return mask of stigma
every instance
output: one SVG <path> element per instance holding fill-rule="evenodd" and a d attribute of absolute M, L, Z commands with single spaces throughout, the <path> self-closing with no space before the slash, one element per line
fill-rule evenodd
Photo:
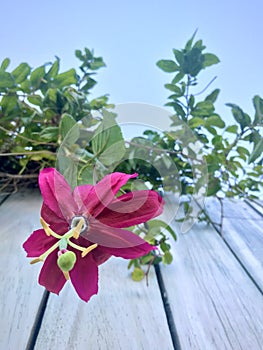
<path fill-rule="evenodd" d="M 81 221 L 81 226 L 80 233 L 84 233 L 84 232 L 88 231 L 89 227 L 89 224 L 87 218 L 84 216 L 80 215 L 78 216 L 74 216 L 71 221 L 70 223 L 70 227 L 71 229 L 75 229 L 79 224 Z"/>

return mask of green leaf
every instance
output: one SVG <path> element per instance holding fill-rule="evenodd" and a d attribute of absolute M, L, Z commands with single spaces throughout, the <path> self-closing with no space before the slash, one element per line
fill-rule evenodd
<path fill-rule="evenodd" d="M 250 153 L 246 148 L 239 146 L 237 147 L 237 151 L 239 155 L 239 157 L 245 161 L 246 161 L 248 155 L 249 157 L 250 155 Z"/>
<path fill-rule="evenodd" d="M 213 144 L 216 150 L 225 148 L 223 146 L 222 139 L 223 139 L 221 135 L 215 135 L 212 140 L 212 144 Z"/>
<path fill-rule="evenodd" d="M 29 65 L 26 63 L 22 63 L 14 70 L 13 70 L 11 74 L 12 74 L 17 84 L 19 84 L 23 82 L 27 77 L 30 73 L 31 69 Z"/>
<path fill-rule="evenodd" d="M 76 148 L 75 142 L 79 139 L 80 133 L 80 127 L 78 123 L 75 123 L 75 125 L 69 129 L 69 118 L 66 116 L 64 121 L 67 126 L 68 131 L 66 134 L 66 127 L 63 132 L 64 134 L 64 138 L 62 143 L 57 152 L 57 158 L 56 167 L 65 178 L 70 185 L 72 189 L 78 185 L 78 162 L 75 158 Z M 58 131 L 61 132 L 61 123 Z"/>
<path fill-rule="evenodd" d="M 131 275 L 132 276 L 132 280 L 135 281 L 139 282 L 140 281 L 144 278 L 145 274 L 143 270 L 141 268 L 137 267 L 135 267 Z"/>
<path fill-rule="evenodd" d="M 174 92 L 179 95 L 182 95 L 182 93 L 181 89 L 177 86 L 173 84 L 165 84 L 165 86 L 164 84 L 165 88 L 173 92 Z"/>
<path fill-rule="evenodd" d="M 38 89 L 44 76 L 45 76 L 45 67 L 43 66 L 41 66 L 32 71 L 30 78 L 30 80 L 31 84 L 34 89 Z"/>
<path fill-rule="evenodd" d="M 173 260 L 173 256 L 172 255 L 169 251 L 165 251 L 164 255 L 162 256 L 162 260 L 164 264 L 171 264 Z"/>
<path fill-rule="evenodd" d="M 152 259 L 156 258 L 150 253 L 140 258 L 140 261 L 142 265 L 144 265 L 148 264 L 154 260 Z"/>
<path fill-rule="evenodd" d="M 183 79 L 185 75 L 184 72 L 180 72 L 177 74 L 176 75 L 173 79 L 172 82 L 172 84 L 176 84 L 181 80 Z"/>
<path fill-rule="evenodd" d="M 99 159 L 104 165 L 109 166 L 119 161 L 124 155 L 126 151 L 124 141 L 121 130 L 115 120 L 116 114 L 103 110 L 103 119 L 101 123 L 95 132 L 94 136 L 92 140 L 92 146 L 93 152 Z"/>
<path fill-rule="evenodd" d="M 215 103 L 215 101 L 216 101 L 219 94 L 220 93 L 220 89 L 216 89 L 204 99 L 206 100 L 204 101 L 209 101 L 213 103 Z"/>
<path fill-rule="evenodd" d="M 55 104 L 57 104 L 57 89 L 53 88 L 49 88 L 46 93 L 44 99 L 45 103 L 46 101 L 51 102 Z"/>
<path fill-rule="evenodd" d="M 62 140 L 63 140 L 75 125 L 76 123 L 75 119 L 70 115 L 65 113 L 64 113 L 61 118 L 60 125 L 59 127 L 60 133 Z"/>
<path fill-rule="evenodd" d="M 31 88 L 31 84 L 29 80 L 27 79 L 23 81 L 20 85 L 21 91 L 25 92 L 23 93 L 31 94 L 32 92 Z"/>
<path fill-rule="evenodd" d="M 180 66 L 184 63 L 184 56 L 182 51 L 175 49 L 173 49 L 173 52 L 175 57 L 177 61 Z"/>
<path fill-rule="evenodd" d="M 0 68 L 1 70 L 5 71 L 8 67 L 10 64 L 10 59 L 9 58 L 5 58 L 2 62 Z"/>
<path fill-rule="evenodd" d="M 84 56 L 82 54 L 81 50 L 75 50 L 75 55 L 79 60 L 83 61 L 84 60 Z"/>
<path fill-rule="evenodd" d="M 18 97 L 15 93 L 15 95 L 8 95 L 6 94 L 2 99 L 0 103 L 0 105 L 2 108 L 3 113 L 8 115 L 12 112 L 13 112 L 15 107 L 16 107 L 18 101 Z"/>
<path fill-rule="evenodd" d="M 209 117 L 205 120 L 205 126 L 215 126 L 220 128 L 224 128 L 225 127 L 225 123 L 221 118 L 219 115 L 215 114 Z"/>
<path fill-rule="evenodd" d="M 193 41 L 197 32 L 197 29 L 196 29 L 192 36 L 187 42 L 185 46 L 185 50 L 188 51 L 190 51 L 191 50 Z"/>
<path fill-rule="evenodd" d="M 170 73 L 175 72 L 179 70 L 179 67 L 174 61 L 170 60 L 160 60 L 157 62 L 157 66 L 165 72 L 166 72 Z"/>
<path fill-rule="evenodd" d="M 193 48 L 197 48 L 201 50 L 202 51 L 206 48 L 205 44 L 204 46 L 202 40 L 198 40 L 194 45 Z"/>
<path fill-rule="evenodd" d="M 87 77 L 86 80 L 86 84 L 81 87 L 81 91 L 85 92 L 86 93 L 97 84 L 96 80 L 93 79 L 89 77 Z"/>
<path fill-rule="evenodd" d="M 202 102 L 198 102 L 192 111 L 191 114 L 194 116 L 202 117 L 202 118 L 210 116 L 214 113 L 214 106 L 212 102 L 208 101 L 200 101 Z"/>
<path fill-rule="evenodd" d="M 219 179 L 214 177 L 210 177 L 209 179 L 207 192 L 206 195 L 208 196 L 212 196 L 216 194 L 221 188 L 220 180 Z"/>
<path fill-rule="evenodd" d="M 69 70 L 56 76 L 53 81 L 54 85 L 58 87 L 58 88 L 62 88 L 69 85 L 76 84 L 77 82 L 76 72 L 73 68 Z"/>
<path fill-rule="evenodd" d="M 49 70 L 46 75 L 45 78 L 48 80 L 52 78 L 55 78 L 57 76 L 59 69 L 60 63 L 60 59 L 57 57 L 56 61 L 54 62 Z"/>
<path fill-rule="evenodd" d="M 260 96 L 256 95 L 253 99 L 253 103 L 255 110 L 254 124 L 257 125 L 257 124 L 262 125 L 263 123 L 263 100 Z"/>
<path fill-rule="evenodd" d="M 218 170 L 219 170 L 221 165 L 220 164 L 220 160 L 217 155 L 211 154 L 210 154 L 206 156 L 206 160 L 208 167 L 208 171 L 209 173 L 213 173 Z"/>
<path fill-rule="evenodd" d="M 56 141 L 58 137 L 58 127 L 52 126 L 48 127 L 46 127 L 46 128 L 42 130 L 40 134 L 42 139 L 49 141 Z"/>
<path fill-rule="evenodd" d="M 102 57 L 95 57 L 92 62 L 91 61 L 89 66 L 91 70 L 97 70 L 102 67 L 105 67 L 106 65 L 103 61 Z"/>
<path fill-rule="evenodd" d="M 250 155 L 250 153 L 248 149 L 244 147 L 240 146 L 238 146 L 237 149 L 238 153 L 242 153 L 248 156 Z"/>
<path fill-rule="evenodd" d="M 175 102 L 169 102 L 164 105 L 173 107 L 176 113 L 184 118 L 186 114 L 183 108 L 179 103 Z"/>
<path fill-rule="evenodd" d="M 249 164 L 253 162 L 257 159 L 262 156 L 263 150 L 263 138 L 261 138 L 261 140 L 256 144 L 255 145 L 253 150 L 250 156 L 248 161 L 249 163 Z"/>
<path fill-rule="evenodd" d="M 175 240 L 177 239 L 176 234 L 172 228 L 165 222 L 161 220 L 157 219 L 149 221 L 148 220 L 147 224 L 149 228 L 149 230 L 156 228 L 160 231 L 161 228 L 169 232 L 174 239 Z"/>
<path fill-rule="evenodd" d="M 194 128 L 195 128 L 205 125 L 205 120 L 201 118 L 197 117 L 193 117 L 195 118 L 190 119 L 188 123 L 189 127 Z"/>
<path fill-rule="evenodd" d="M 0 88 L 2 91 L 6 89 L 11 88 L 15 86 L 15 81 L 13 77 L 10 73 L 6 72 L 0 70 Z"/>
<path fill-rule="evenodd" d="M 238 125 L 230 125 L 232 126 L 228 126 L 225 130 L 227 132 L 237 134 L 238 130 Z"/>
<path fill-rule="evenodd" d="M 182 69 L 186 75 L 187 73 L 193 77 L 197 76 L 200 71 L 202 70 L 203 66 L 204 59 L 204 55 L 202 55 L 201 50 L 198 48 L 194 48 L 190 51 L 185 53 L 184 56 L 184 60 L 182 64 Z"/>
<path fill-rule="evenodd" d="M 215 55 L 210 53 L 207 53 L 203 55 L 204 57 L 203 67 L 205 68 L 218 63 L 220 62 L 219 58 Z"/>
<path fill-rule="evenodd" d="M 229 103 L 225 104 L 229 107 L 231 107 L 231 111 L 235 120 L 239 123 L 242 130 L 243 131 L 245 127 L 249 126 L 251 124 L 251 120 L 248 114 L 244 112 L 243 111 L 240 107 L 236 105 L 231 103 Z"/>
<path fill-rule="evenodd" d="M 37 95 L 31 95 L 27 97 L 28 101 L 33 104 L 41 107 L 43 103 L 43 100 L 41 96 Z"/>

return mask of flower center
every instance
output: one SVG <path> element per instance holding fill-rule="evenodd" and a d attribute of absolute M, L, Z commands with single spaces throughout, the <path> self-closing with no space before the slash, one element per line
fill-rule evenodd
<path fill-rule="evenodd" d="M 50 248 L 38 257 L 34 259 L 29 263 L 33 264 L 42 261 L 50 254 L 57 249 L 59 249 L 57 262 L 58 266 L 61 269 L 67 281 L 70 278 L 69 273 L 73 268 L 77 260 L 76 255 L 73 251 L 68 251 L 67 249 L 68 245 L 76 250 L 81 251 L 81 257 L 84 258 L 88 253 L 97 248 L 98 244 L 96 243 L 91 245 L 87 247 L 83 247 L 71 241 L 71 238 L 78 239 L 80 235 L 80 233 L 88 229 L 88 223 L 86 218 L 82 216 L 74 216 L 71 222 L 71 226 L 70 230 L 63 235 L 60 235 L 53 231 L 45 221 L 40 217 L 40 221 L 45 232 L 47 236 L 51 236 L 57 239 L 57 242 L 53 244 Z M 84 230 L 82 229 L 84 226 Z"/>
<path fill-rule="evenodd" d="M 87 231 L 89 228 L 89 226 L 87 218 L 84 216 L 80 215 L 78 216 L 74 216 L 71 221 L 70 226 L 71 230 L 72 229 L 76 228 L 81 220 L 82 220 L 82 227 L 80 231 L 80 234 Z M 84 219 L 84 223 L 83 221 Z"/>

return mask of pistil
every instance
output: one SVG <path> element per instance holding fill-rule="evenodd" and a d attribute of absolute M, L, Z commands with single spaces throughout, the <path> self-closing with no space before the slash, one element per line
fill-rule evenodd
<path fill-rule="evenodd" d="M 75 226 L 74 226 L 67 232 L 63 235 L 60 235 L 53 231 L 45 221 L 42 217 L 40 220 L 41 224 L 47 236 L 51 236 L 59 240 L 44 253 L 30 262 L 32 264 L 42 261 L 50 254 L 56 249 L 59 248 L 58 255 L 58 265 L 67 280 L 69 279 L 69 271 L 74 267 L 76 260 L 76 256 L 74 252 L 66 250 L 68 245 L 77 250 L 81 251 L 81 257 L 83 258 L 90 252 L 96 248 L 99 244 L 93 244 L 88 247 L 82 247 L 75 243 L 70 240 L 71 238 L 78 239 L 83 229 L 87 225 L 83 217 L 80 217 Z"/>

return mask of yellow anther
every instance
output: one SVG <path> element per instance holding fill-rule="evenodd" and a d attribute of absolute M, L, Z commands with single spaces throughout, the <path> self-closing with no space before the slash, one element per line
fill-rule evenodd
<path fill-rule="evenodd" d="M 83 250 L 81 254 L 82 258 L 83 258 L 90 252 L 96 248 L 97 248 L 98 244 L 94 244 L 88 247 L 84 250 Z"/>
<path fill-rule="evenodd" d="M 42 262 L 44 260 L 42 259 L 39 257 L 40 258 L 36 258 L 30 261 L 30 264 L 34 264 L 40 262 Z"/>
<path fill-rule="evenodd" d="M 74 229 L 73 234 L 73 238 L 78 239 L 81 231 L 85 223 L 85 220 L 82 218 L 81 218 L 77 225 Z"/>
<path fill-rule="evenodd" d="M 54 232 L 44 220 L 41 216 L 40 221 L 40 222 L 47 236 L 52 236 L 58 239 L 61 239 L 61 236 Z"/>

